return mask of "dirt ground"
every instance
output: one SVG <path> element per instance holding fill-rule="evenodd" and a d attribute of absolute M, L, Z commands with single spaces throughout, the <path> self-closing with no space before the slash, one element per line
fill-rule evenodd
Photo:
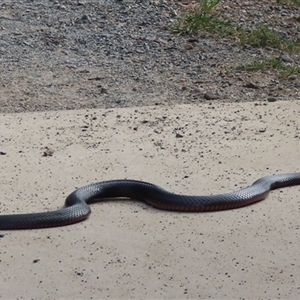
<path fill-rule="evenodd" d="M 169 27 L 190 5 L 189 1 L 152 0 L 0 0 L 0 156 L 1 170 L 0 215 L 51 211 L 61 208 L 67 195 L 79 187 L 94 182 L 115 179 L 133 179 L 151 182 L 175 193 L 194 195 L 207 195 L 229 192 L 245 187 L 261 177 L 277 173 L 299 172 L 299 110 L 299 78 L 293 75 L 281 81 L 274 71 L 252 73 L 236 72 L 236 66 L 257 59 L 284 56 L 294 64 L 300 64 L 298 55 L 268 48 L 256 48 L 240 44 L 238 40 L 224 39 L 212 35 L 178 36 L 170 33 Z M 136 201 L 109 201 L 92 205 L 92 213 L 87 220 L 74 225 L 36 230 L 0 231 L 0 299 L 287 299 L 299 299 L 300 286 L 299 259 L 299 185 L 273 191 L 266 200 L 239 209 L 206 213 L 190 213 L 162 211 Z M 270 0 L 249 1 L 227 0 L 219 3 L 223 16 L 245 27 L 267 22 L 285 37 L 299 37 L 299 10 Z"/>
<path fill-rule="evenodd" d="M 170 212 L 156 209 L 139 201 L 108 201 L 91 204 L 92 213 L 87 220 L 74 225 L 36 230 L 0 231 L 0 299 L 237 299 L 298 299 L 300 286 L 299 259 L 299 198 L 300 186 L 294 186 L 272 191 L 266 200 L 239 209 L 202 213 Z M 154 106 L 127 108 L 41 112 L 0 115 L 1 141 L 1 150 L 7 153 L 0 156 L 1 169 L 0 212 L 4 214 L 50 211 L 61 208 L 67 195 L 77 187 L 97 181 L 126 178 L 147 181 L 179 194 L 202 195 L 225 193 L 245 187 L 261 177 L 276 173 L 299 172 L 299 111 L 300 103 L 281 101 L 265 105 L 258 101 L 254 103 L 228 103 L 225 111 L 222 104 Z M 54 149 L 53 156 L 44 156 L 45 146 Z"/>
<path fill-rule="evenodd" d="M 275 71 L 252 73 L 237 72 L 235 68 L 240 64 L 258 59 L 288 55 L 291 62 L 299 64 L 299 56 L 268 48 L 255 48 L 245 45 L 240 45 L 238 41 L 201 34 L 196 36 L 180 37 L 169 32 L 170 25 L 188 9 L 189 2 L 164 0 L 139 1 L 95 0 L 32 1 L 24 0 L 20 1 L 2 0 L 0 6 L 0 112 L 19 112 L 89 108 L 104 108 L 152 105 L 165 105 L 183 103 L 199 103 L 216 100 L 220 102 L 295 100 L 299 99 L 299 78 L 292 76 L 284 80 L 279 80 Z M 247 28 L 257 24 L 268 23 L 285 37 L 294 38 L 299 37 L 299 9 L 286 6 L 269 1 L 221 1 L 219 9 L 223 17 Z"/>

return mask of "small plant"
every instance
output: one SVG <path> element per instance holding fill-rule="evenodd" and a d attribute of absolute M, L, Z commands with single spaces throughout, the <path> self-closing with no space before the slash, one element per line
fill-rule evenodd
<path fill-rule="evenodd" d="M 274 48 L 282 50 L 300 50 L 300 40 L 292 41 L 282 37 L 277 33 L 270 29 L 268 25 L 264 24 L 257 25 L 252 31 L 248 32 L 242 31 L 239 37 L 241 44 L 248 44 L 255 47 L 264 47 L 268 46 Z"/>
<path fill-rule="evenodd" d="M 179 34 L 194 34 L 202 31 L 214 33 L 218 32 L 222 27 L 224 32 L 227 31 L 231 31 L 231 25 L 229 22 L 223 21 L 218 18 L 219 13 L 215 11 L 216 6 L 219 4 L 220 0 L 199 0 L 198 4 L 191 12 L 187 13 L 185 17 L 178 19 L 176 23 L 171 27 L 171 32 Z"/>
<path fill-rule="evenodd" d="M 293 74 L 299 75 L 300 73 L 300 69 L 299 67 L 284 63 L 281 58 L 274 58 L 272 59 L 262 60 L 256 61 L 246 65 L 244 65 L 237 67 L 237 70 L 244 71 L 263 71 L 270 70 L 274 69 L 279 71 L 279 74 L 278 74 L 280 78 L 286 78 Z"/>
<path fill-rule="evenodd" d="M 280 4 L 285 4 L 287 5 L 299 7 L 300 5 L 300 0 L 277 0 L 277 3 Z"/>
<path fill-rule="evenodd" d="M 251 30 L 247 30 L 228 21 L 222 20 L 220 17 L 220 13 L 216 11 L 216 6 L 219 4 L 220 0 L 199 0 L 198 4 L 192 11 L 188 13 L 182 18 L 178 19 L 176 23 L 171 28 L 171 32 L 179 34 L 195 34 L 201 32 L 208 32 L 222 36 L 229 36 L 238 40 L 242 44 L 247 44 L 256 47 L 270 47 L 282 50 L 300 52 L 300 39 L 294 40 L 290 40 L 280 35 L 280 34 L 269 28 L 268 24 L 260 24 L 256 26 Z M 300 2 L 300 0 L 296 1 Z"/>
<path fill-rule="evenodd" d="M 200 7 L 201 8 L 203 12 L 210 13 L 214 10 L 217 5 L 219 4 L 220 0 L 201 0 L 199 1 Z"/>
<path fill-rule="evenodd" d="M 250 45 L 254 47 L 268 47 L 285 51 L 300 53 L 300 39 L 287 39 L 284 35 L 273 30 L 266 24 L 260 24 L 251 29 L 245 29 L 231 22 L 221 19 L 221 12 L 216 9 L 217 6 L 220 2 L 220 0 L 198 0 L 198 4 L 182 18 L 178 19 L 175 24 L 171 27 L 171 32 L 178 34 L 196 34 L 200 32 L 209 32 L 223 37 L 228 36 L 243 44 Z M 271 59 L 256 61 L 249 64 L 238 67 L 237 70 L 248 71 L 261 71 L 274 69 L 278 71 L 281 78 L 286 78 L 291 75 L 294 74 L 300 75 L 300 67 L 284 63 L 281 59 L 275 58 Z M 291 5 L 300 6 L 300 0 L 277 0 L 277 3 L 283 3 Z"/>

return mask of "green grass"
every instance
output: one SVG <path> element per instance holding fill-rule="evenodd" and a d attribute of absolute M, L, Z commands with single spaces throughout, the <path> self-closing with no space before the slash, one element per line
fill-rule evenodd
<path fill-rule="evenodd" d="M 179 35 L 196 35 L 200 33 L 208 33 L 217 35 L 223 37 L 228 37 L 240 42 L 243 45 L 249 45 L 253 47 L 267 47 L 289 52 L 300 53 L 300 39 L 288 39 L 281 34 L 275 31 L 267 24 L 259 24 L 255 26 L 250 30 L 238 26 L 232 22 L 222 19 L 221 11 L 216 10 L 220 0 L 198 0 L 198 5 L 195 7 L 183 17 L 178 19 L 171 28 L 172 32 Z M 279 72 L 279 77 L 285 78 L 292 74 L 300 74 L 300 68 L 289 64 L 285 64 L 281 59 L 268 59 L 266 60 L 256 61 L 248 65 L 240 66 L 238 70 L 249 71 L 259 71 L 274 69 Z M 289 5 L 300 6 L 300 0 L 277 0 L 277 3 L 285 4 Z"/>
<path fill-rule="evenodd" d="M 300 52 L 300 40 L 298 39 L 294 40 L 285 38 L 273 30 L 266 24 L 261 24 L 257 25 L 251 30 L 246 30 L 241 27 L 220 18 L 221 13 L 216 11 L 216 8 L 220 1 L 221 0 L 198 0 L 198 6 L 184 16 L 183 18 L 179 18 L 171 27 L 171 31 L 176 34 L 183 35 L 192 35 L 200 33 L 200 32 L 216 34 L 223 37 L 228 36 L 238 40 L 242 44 L 247 44 L 256 47 L 272 47 L 280 50 Z M 300 2 L 300 0 L 296 1 Z"/>
<path fill-rule="evenodd" d="M 224 21 L 218 18 L 219 13 L 215 9 L 218 4 L 219 4 L 220 0 L 199 0 L 199 5 L 190 12 L 186 14 L 183 18 L 178 19 L 172 27 L 171 25 L 171 31 L 176 34 L 185 35 L 189 35 L 196 34 L 200 32 L 206 32 L 215 33 L 220 32 L 224 35 L 229 33 L 230 34 L 233 29 L 232 25 L 228 21 Z"/>
<path fill-rule="evenodd" d="M 285 4 L 291 6 L 299 7 L 300 5 L 300 0 L 277 0 L 277 3 L 280 4 Z"/>
<path fill-rule="evenodd" d="M 284 63 L 280 58 L 272 58 L 274 59 L 258 60 L 248 64 L 237 67 L 237 70 L 244 71 L 264 71 L 274 69 L 279 71 L 279 77 L 285 79 L 291 75 L 300 75 L 300 67 L 289 64 Z"/>
<path fill-rule="evenodd" d="M 256 26 L 249 32 L 242 31 L 240 36 L 240 40 L 241 44 L 246 44 L 250 45 L 254 47 L 267 47 L 275 48 L 281 50 L 289 51 L 300 52 L 300 40 L 298 39 L 294 40 L 285 38 L 281 36 L 273 30 L 266 24 L 260 24 Z"/>

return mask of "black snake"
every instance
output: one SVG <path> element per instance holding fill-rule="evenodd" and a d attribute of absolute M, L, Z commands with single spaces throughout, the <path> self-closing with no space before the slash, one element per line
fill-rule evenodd
<path fill-rule="evenodd" d="M 173 211 L 192 212 L 200 212 L 224 210 L 242 207 L 253 203 L 262 200 L 267 197 L 270 190 L 295 185 L 300 185 L 300 172 L 296 173 L 281 174 L 264 177 L 256 181 L 250 186 L 234 192 L 224 194 L 205 196 L 194 196 L 182 195 L 171 193 L 155 185 L 146 182 L 131 180 L 114 180 L 101 182 L 87 185 L 76 190 L 69 195 L 66 199 L 64 208 L 54 211 L 37 213 L 4 215 L 0 216 L 0 230 L 25 229 L 30 229 L 63 226 L 82 221 L 88 217 L 91 212 L 89 204 L 101 199 L 120 198 L 129 198 L 135 200 L 140 200 L 160 209 Z"/>

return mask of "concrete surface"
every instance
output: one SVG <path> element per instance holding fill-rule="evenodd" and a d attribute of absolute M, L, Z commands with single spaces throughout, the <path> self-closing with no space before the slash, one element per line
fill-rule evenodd
<path fill-rule="evenodd" d="M 0 299 L 164 299 L 300 299 L 299 186 L 274 191 L 262 202 L 241 209 L 210 213 L 179 213 L 160 211 L 140 202 L 126 201 L 109 201 L 92 205 L 92 215 L 84 222 L 66 227 L 38 230 L 1 232 L 0 265 Z M 0 150 L 7 153 L 0 156 L 1 171 L 0 214 L 35 212 L 57 209 L 63 205 L 65 197 L 77 187 L 96 181 L 121 178 L 131 178 L 152 182 L 174 192 L 190 194 L 210 194 L 235 190 L 253 183 L 256 179 L 269 174 L 299 171 L 300 122 L 299 118 L 300 104 L 296 102 L 277 102 L 265 104 L 259 103 L 181 105 L 173 107 L 146 107 L 119 109 L 71 111 L 0 115 Z M 53 156 L 42 156 L 46 146 L 54 150 Z"/>

